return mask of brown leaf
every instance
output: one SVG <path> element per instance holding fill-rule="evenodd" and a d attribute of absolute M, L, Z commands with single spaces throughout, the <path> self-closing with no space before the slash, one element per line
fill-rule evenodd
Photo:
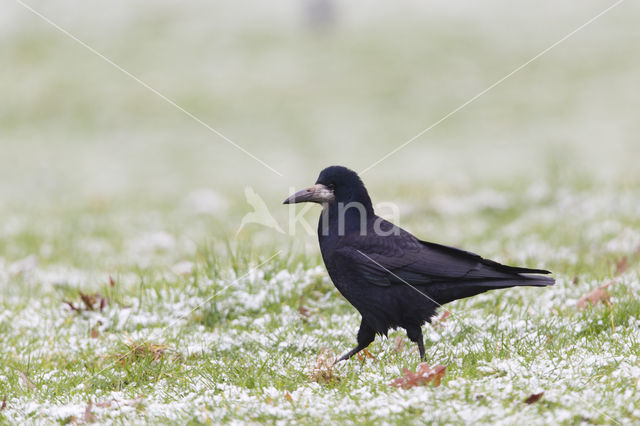
<path fill-rule="evenodd" d="M 322 348 L 316 359 L 316 364 L 313 368 L 309 376 L 310 380 L 314 381 L 321 384 L 329 384 L 338 382 L 342 379 L 334 373 L 335 358 L 331 352 Z"/>
<path fill-rule="evenodd" d="M 32 382 L 23 372 L 19 371 L 18 372 L 18 373 L 21 378 L 28 388 L 33 389 L 31 390 L 35 389 L 35 385 Z"/>
<path fill-rule="evenodd" d="M 616 262 L 616 266 L 615 275 L 620 275 L 624 273 L 627 270 L 628 266 L 628 258 L 629 257 L 625 256 Z"/>
<path fill-rule="evenodd" d="M 527 404 L 532 404 L 538 401 L 544 394 L 544 392 L 541 392 L 536 394 L 532 394 L 527 398 L 523 401 L 523 402 Z"/>
<path fill-rule="evenodd" d="M 90 399 L 87 406 L 85 409 L 84 416 L 83 414 L 82 420 L 86 423 L 94 422 L 98 419 L 96 417 L 92 412 L 92 407 L 93 405 Z"/>
<path fill-rule="evenodd" d="M 90 329 L 92 330 L 90 332 L 91 338 L 98 338 L 99 336 L 100 335 L 98 330 L 97 329 L 97 325 Z"/>
<path fill-rule="evenodd" d="M 442 327 L 443 325 L 447 320 L 451 313 L 449 310 L 445 310 L 440 317 L 435 320 L 431 320 L 431 325 L 435 328 Z"/>
<path fill-rule="evenodd" d="M 128 400 L 121 400 L 111 399 L 101 402 L 95 402 L 94 406 L 102 408 L 106 408 L 111 407 L 112 404 L 115 403 L 119 405 L 135 406 L 141 402 L 145 394 L 139 394 L 136 398 Z"/>
<path fill-rule="evenodd" d="M 108 400 L 103 402 L 98 402 L 94 405 L 97 407 L 103 408 L 107 408 L 111 406 L 113 400 Z"/>
<path fill-rule="evenodd" d="M 417 386 L 423 386 L 432 381 L 435 387 L 439 386 L 446 371 L 446 366 L 438 365 L 432 369 L 426 362 L 419 364 L 416 372 L 413 372 L 403 367 L 403 376 L 394 380 L 389 384 L 392 386 L 404 389 L 408 389 Z"/>
<path fill-rule="evenodd" d="M 302 294 L 300 297 L 299 307 L 298 310 L 301 316 L 305 319 L 310 317 L 310 311 L 303 305 L 304 297 Z"/>
<path fill-rule="evenodd" d="M 610 295 L 607 289 L 609 287 L 613 284 L 613 281 L 608 282 L 608 283 L 598 287 L 580 298 L 577 303 L 577 307 L 580 309 L 586 308 L 588 302 L 594 305 L 598 303 L 598 302 L 607 304 L 610 303 Z"/>
<path fill-rule="evenodd" d="M 290 393 L 288 392 L 290 391 L 285 391 L 285 399 L 286 399 L 292 403 L 294 402 L 292 397 Z"/>
<path fill-rule="evenodd" d="M 361 362 L 363 362 L 367 359 L 365 358 L 375 359 L 375 356 L 372 354 L 365 348 L 356 355 L 358 359 Z"/>
<path fill-rule="evenodd" d="M 395 340 L 394 341 L 394 346 L 393 351 L 398 354 L 402 352 L 404 348 L 405 339 L 401 336 L 396 336 Z"/>
<path fill-rule="evenodd" d="M 78 308 L 73 305 L 74 304 L 69 301 L 65 300 L 63 300 L 63 303 L 67 304 L 71 309 L 73 311 L 80 311 L 82 310 Z"/>
<path fill-rule="evenodd" d="M 67 304 L 71 309 L 73 311 L 79 312 L 92 311 L 98 310 L 102 312 L 108 304 L 108 300 L 99 293 L 87 294 L 79 291 L 79 296 L 82 304 L 76 306 L 71 302 L 63 299 L 63 303 Z"/>
<path fill-rule="evenodd" d="M 7 404 L 6 403 L 7 398 L 6 394 L 3 398 L 2 403 L 0 406 L 0 411 L 2 411 L 6 408 Z"/>
<path fill-rule="evenodd" d="M 84 292 L 79 292 L 79 295 L 86 308 L 86 310 L 91 311 L 95 310 L 94 309 L 95 295 L 88 294 L 82 293 Z"/>
<path fill-rule="evenodd" d="M 127 337 L 129 341 L 127 351 L 123 353 L 119 352 L 109 355 L 103 356 L 106 358 L 110 358 L 124 366 L 126 364 L 135 362 L 141 359 L 150 358 L 155 362 L 161 359 L 169 349 L 167 345 L 151 343 L 152 342 L 144 342 L 140 343 L 133 341 L 128 335 Z M 182 357 L 178 354 L 172 354 L 171 359 L 182 361 Z"/>
<path fill-rule="evenodd" d="M 115 282 L 113 278 L 111 277 L 113 276 L 109 276 L 109 284 L 112 288 L 113 287 L 115 286 Z"/>

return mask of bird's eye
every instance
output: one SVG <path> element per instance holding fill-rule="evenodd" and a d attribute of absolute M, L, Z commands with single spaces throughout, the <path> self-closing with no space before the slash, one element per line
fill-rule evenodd
<path fill-rule="evenodd" d="M 331 183 L 332 184 L 328 184 L 327 186 L 330 190 L 334 191 L 335 189 L 335 185 Z"/>

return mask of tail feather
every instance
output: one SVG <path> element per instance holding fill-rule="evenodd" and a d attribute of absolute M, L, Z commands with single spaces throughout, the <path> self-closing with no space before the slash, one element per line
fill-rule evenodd
<path fill-rule="evenodd" d="M 537 275 L 517 275 L 511 279 L 496 279 L 478 280 L 450 283 L 442 283 L 429 286 L 429 293 L 433 294 L 437 303 L 441 305 L 456 300 L 473 296 L 490 290 L 507 288 L 521 286 L 535 286 L 540 287 L 554 285 L 555 281 L 552 277 L 548 277 Z"/>

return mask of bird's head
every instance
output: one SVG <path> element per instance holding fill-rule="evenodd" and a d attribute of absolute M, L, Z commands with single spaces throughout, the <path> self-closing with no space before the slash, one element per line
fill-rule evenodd
<path fill-rule="evenodd" d="M 315 185 L 301 191 L 297 192 L 285 200 L 283 204 L 290 204 L 304 202 L 313 202 L 323 204 L 346 203 L 361 203 L 366 210 L 372 210 L 372 204 L 366 188 L 356 172 L 345 167 L 341 166 L 330 166 L 321 171 Z"/>

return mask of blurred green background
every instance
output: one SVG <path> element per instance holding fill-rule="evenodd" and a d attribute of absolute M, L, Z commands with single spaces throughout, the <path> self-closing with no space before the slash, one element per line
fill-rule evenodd
<path fill-rule="evenodd" d="M 33 8 L 282 173 L 278 176 L 14 1 L 5 1 L 0 8 L 0 204 L 7 210 L 49 206 L 148 202 L 177 203 L 197 188 L 209 188 L 231 203 L 244 203 L 243 188 L 250 185 L 272 205 L 280 203 L 291 187 L 312 184 L 321 168 L 334 163 L 364 169 L 614 3 L 601 1 L 571 3 L 510 1 L 396 2 L 389 4 L 362 2 L 333 2 L 328 10 L 311 1 L 277 1 L 257 6 L 250 2 L 197 1 L 27 2 Z M 639 23 L 640 4 L 630 1 L 621 4 L 462 110 L 369 171 L 363 178 L 377 198 L 393 199 L 400 187 L 434 188 L 521 182 L 587 181 L 618 186 L 638 183 L 640 87 Z"/>

